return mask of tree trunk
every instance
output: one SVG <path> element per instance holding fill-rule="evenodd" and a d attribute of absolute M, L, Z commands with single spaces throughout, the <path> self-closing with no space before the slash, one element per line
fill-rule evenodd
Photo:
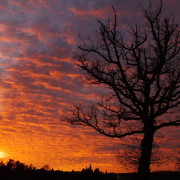
<path fill-rule="evenodd" d="M 141 142 L 141 155 L 139 161 L 138 169 L 138 173 L 141 175 L 145 175 L 146 176 L 150 174 L 151 154 L 152 156 L 153 141 L 154 133 L 153 128 L 147 128 L 149 129 L 145 130 L 144 136 Z"/>

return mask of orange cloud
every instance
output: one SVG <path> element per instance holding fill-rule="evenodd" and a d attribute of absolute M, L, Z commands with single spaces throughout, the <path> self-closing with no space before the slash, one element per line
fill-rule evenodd
<path fill-rule="evenodd" d="M 79 10 L 76 8 L 72 8 L 74 7 L 70 8 L 70 11 L 76 15 L 79 16 L 85 16 L 83 17 L 90 16 L 94 16 L 99 18 L 103 18 L 107 16 L 106 15 L 109 10 L 109 8 L 104 9 L 90 10 Z"/>

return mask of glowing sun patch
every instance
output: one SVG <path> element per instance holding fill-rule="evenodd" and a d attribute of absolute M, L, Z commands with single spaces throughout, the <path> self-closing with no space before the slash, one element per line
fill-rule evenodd
<path fill-rule="evenodd" d="M 0 158 L 4 158 L 8 156 L 7 155 L 5 152 L 0 151 Z"/>

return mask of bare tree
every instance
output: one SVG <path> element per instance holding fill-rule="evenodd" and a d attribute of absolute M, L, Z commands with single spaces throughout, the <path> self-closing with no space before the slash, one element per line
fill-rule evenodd
<path fill-rule="evenodd" d="M 180 125 L 180 121 L 177 116 L 173 115 L 171 119 L 171 114 L 175 108 L 179 108 L 180 100 L 180 62 L 179 55 L 180 49 L 179 28 L 173 15 L 164 16 L 162 12 L 162 1 L 159 6 L 154 11 L 151 5 L 146 8 L 142 8 L 145 19 L 144 27 L 134 26 L 130 26 L 128 40 L 125 39 L 118 25 L 116 12 L 113 7 L 114 13 L 114 19 L 106 22 L 99 21 L 99 28 L 97 34 L 97 41 L 90 40 L 86 41 L 82 40 L 79 46 L 79 52 L 76 54 L 77 64 L 86 74 L 86 83 L 102 85 L 110 89 L 109 93 L 97 103 L 93 103 L 86 108 L 84 104 L 76 104 L 72 112 L 71 116 L 66 117 L 66 121 L 73 124 L 90 126 L 101 134 L 109 137 L 122 138 L 128 136 L 142 134 L 141 149 L 141 153 L 138 165 L 138 172 L 142 174 L 146 174 L 150 172 L 151 159 L 153 144 L 153 140 L 155 132 L 164 127 L 176 126 Z"/>
<path fill-rule="evenodd" d="M 141 156 L 141 145 L 139 142 L 139 138 L 134 138 L 134 137 L 128 140 L 132 141 L 131 142 L 127 144 L 122 144 L 121 147 L 123 147 L 122 149 L 117 151 L 116 153 L 116 157 L 120 165 L 124 167 L 129 171 L 135 171 L 135 173 L 138 169 L 138 166 L 139 160 Z M 153 149 L 151 155 L 151 164 L 157 166 L 161 166 L 161 165 L 166 163 L 167 159 L 168 161 L 170 157 L 165 153 L 160 151 L 159 145 L 158 145 L 155 140 L 153 143 Z"/>

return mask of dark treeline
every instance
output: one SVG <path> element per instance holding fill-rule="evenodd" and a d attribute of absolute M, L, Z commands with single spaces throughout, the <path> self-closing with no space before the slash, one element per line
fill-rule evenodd
<path fill-rule="evenodd" d="M 95 179 L 102 180 L 140 180 L 145 178 L 140 178 L 137 173 L 118 174 L 112 173 L 102 172 L 97 168 L 93 170 L 92 166 L 87 167 L 82 169 L 82 171 L 77 172 L 73 170 L 72 172 L 66 172 L 58 170 L 51 169 L 47 170 L 44 168 L 38 169 L 32 165 L 26 165 L 23 163 L 11 159 L 6 162 L 7 163 L 1 162 L 0 163 L 0 179 L 5 180 L 57 180 L 97 180 Z M 180 178 L 180 172 L 158 172 L 154 173 L 151 173 L 150 177 L 145 179 L 148 180 L 179 180 Z"/>
<path fill-rule="evenodd" d="M 26 165 L 23 163 L 11 159 L 6 162 L 7 163 L 1 162 L 0 163 L 0 179 L 13 180 L 41 180 L 39 179 L 46 180 L 93 180 L 97 179 L 110 180 L 115 180 L 116 178 L 116 174 L 110 173 L 104 173 L 102 172 L 97 168 L 93 170 L 91 166 L 82 169 L 82 171 L 78 172 L 74 171 L 70 172 L 66 172 L 58 170 L 54 170 L 54 169 L 47 170 L 44 168 L 38 169 L 32 165 Z"/>

